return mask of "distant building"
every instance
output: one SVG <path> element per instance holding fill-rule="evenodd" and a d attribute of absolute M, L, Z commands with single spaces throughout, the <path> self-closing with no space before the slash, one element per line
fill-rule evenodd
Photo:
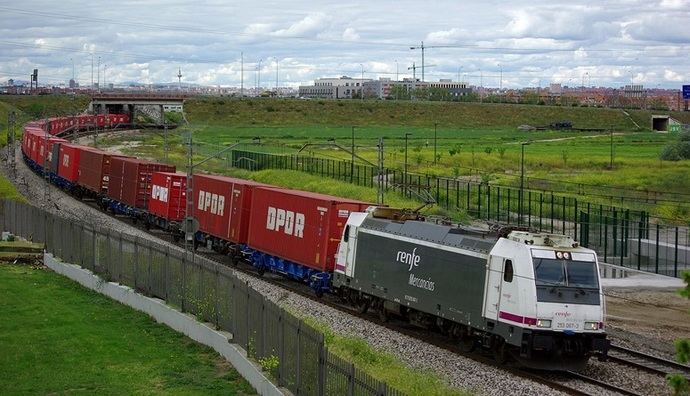
<path fill-rule="evenodd" d="M 299 86 L 299 96 L 306 98 L 348 99 L 361 95 L 363 84 L 372 79 L 359 79 L 346 76 L 336 78 L 322 78 L 314 80 L 314 85 L 308 86 Z"/>
<path fill-rule="evenodd" d="M 463 96 L 468 95 L 472 93 L 472 89 L 467 87 L 467 84 L 464 82 L 453 82 L 449 79 L 441 79 L 437 82 L 427 82 L 429 88 L 436 88 L 446 90 L 450 93 L 451 97 L 459 97 Z"/>
<path fill-rule="evenodd" d="M 7 83 L 8 87 L 13 87 L 14 85 L 14 81 L 13 79 L 9 79 Z"/>
<path fill-rule="evenodd" d="M 623 88 L 624 95 L 625 97 L 630 98 L 642 98 L 644 93 L 644 89 L 642 84 L 638 85 L 637 84 L 633 85 L 625 85 L 624 90 Z"/>

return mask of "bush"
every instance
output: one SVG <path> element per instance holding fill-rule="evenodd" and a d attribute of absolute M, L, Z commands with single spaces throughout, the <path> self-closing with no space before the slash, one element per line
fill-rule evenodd
<path fill-rule="evenodd" d="M 665 146 L 660 155 L 660 159 L 662 160 L 671 161 L 677 161 L 681 160 L 681 159 L 678 148 L 676 144 L 671 144 L 666 146 Z"/>

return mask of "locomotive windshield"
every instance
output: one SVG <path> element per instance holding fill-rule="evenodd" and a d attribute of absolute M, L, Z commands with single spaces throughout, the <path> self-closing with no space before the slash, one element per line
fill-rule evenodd
<path fill-rule="evenodd" d="M 566 302 L 586 304 L 599 304 L 599 287 L 596 262 L 539 258 L 534 258 L 534 270 L 538 301 L 545 302 Z"/>

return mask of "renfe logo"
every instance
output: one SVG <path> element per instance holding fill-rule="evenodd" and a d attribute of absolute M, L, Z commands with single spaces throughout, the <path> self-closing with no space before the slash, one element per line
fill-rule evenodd
<path fill-rule="evenodd" d="M 156 185 L 152 185 L 152 198 L 158 200 L 162 202 L 168 202 L 168 196 L 169 192 L 167 187 L 160 186 Z"/>
<path fill-rule="evenodd" d="M 416 255 L 416 248 L 414 248 L 412 253 L 401 251 L 397 251 L 396 261 L 400 262 L 404 264 L 409 265 L 408 271 L 411 271 L 413 267 L 417 267 L 421 259 L 419 255 Z"/>
<path fill-rule="evenodd" d="M 268 207 L 266 228 L 269 230 L 278 231 L 283 227 L 283 232 L 289 235 L 293 235 L 300 238 L 303 238 L 303 232 L 305 224 L 305 218 L 304 214 L 273 207 Z"/>
<path fill-rule="evenodd" d="M 222 216 L 224 215 L 225 198 L 223 195 L 215 194 L 207 192 L 200 190 L 199 193 L 198 204 L 197 209 L 203 211 L 210 211 L 210 213 Z"/>

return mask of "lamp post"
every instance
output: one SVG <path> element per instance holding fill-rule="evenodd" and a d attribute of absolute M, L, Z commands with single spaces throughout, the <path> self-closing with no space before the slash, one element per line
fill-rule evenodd
<path fill-rule="evenodd" d="M 523 223 L 522 222 L 523 201 L 524 191 L 524 160 L 525 146 L 532 143 L 528 141 L 521 143 L 521 175 L 520 182 L 519 205 L 519 224 Z"/>
<path fill-rule="evenodd" d="M 351 169 L 350 171 L 351 175 L 350 180 L 351 184 L 353 182 L 354 174 L 354 170 L 355 150 L 355 130 L 356 126 L 352 126 L 351 129 Z"/>
<path fill-rule="evenodd" d="M 361 73 L 360 92 L 360 98 L 362 102 L 364 98 L 364 69 L 363 64 L 360 64 L 361 68 Z"/>
<path fill-rule="evenodd" d="M 403 183 L 406 187 L 407 182 L 408 166 L 408 137 L 413 134 L 411 133 L 405 133 L 404 140 L 405 138 L 405 147 L 404 168 L 404 183 Z"/>
<path fill-rule="evenodd" d="M 436 121 L 434 124 L 434 164 L 438 163 L 437 162 L 437 127 L 438 123 Z"/>

